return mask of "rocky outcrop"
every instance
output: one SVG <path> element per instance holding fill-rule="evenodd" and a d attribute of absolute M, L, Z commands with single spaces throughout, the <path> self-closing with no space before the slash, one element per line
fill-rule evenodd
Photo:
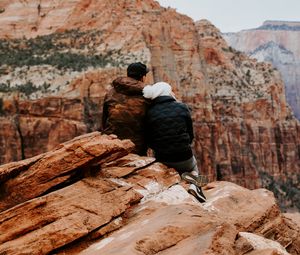
<path fill-rule="evenodd" d="M 92 133 L 72 140 L 62 145 L 50 153 L 32 158 L 19 163 L 11 163 L 0 168 L 0 178 L 2 189 L 0 207 L 0 212 L 15 205 L 46 193 L 54 187 L 66 181 L 71 181 L 81 175 L 84 175 L 85 166 L 91 164 L 91 161 L 97 161 L 98 164 L 108 159 L 113 159 L 121 155 L 134 148 L 133 143 L 129 141 L 121 143 L 117 140 L 112 140 L 111 136 L 101 136 L 101 144 L 99 144 L 100 137 L 100 133 Z M 76 174 L 73 173 L 76 168 Z"/>
<path fill-rule="evenodd" d="M 147 63 L 151 70 L 146 83 L 163 80 L 171 83 L 179 98 L 191 106 L 194 121 L 195 137 L 194 149 L 201 171 L 212 180 L 232 181 L 249 188 L 266 187 L 274 191 L 282 206 L 300 208 L 299 199 L 299 124 L 293 116 L 286 102 L 283 83 L 278 72 L 269 64 L 260 63 L 234 50 L 228 46 L 217 29 L 207 21 L 202 21 L 196 24 L 189 17 L 178 14 L 175 10 L 163 8 L 155 1 L 107 1 L 83 0 L 63 3 L 57 9 L 57 4 L 52 1 L 43 1 L 41 10 L 47 7 L 54 14 L 59 10 L 64 14 L 69 13 L 66 19 L 55 19 L 53 32 L 46 29 L 43 22 L 37 24 L 36 33 L 28 33 L 26 38 L 22 38 L 23 34 L 18 30 L 14 32 L 5 28 L 2 33 L 7 39 L 1 39 L 0 46 L 3 51 L 0 81 L 1 102 L 0 112 L 7 129 L 1 129 L 0 143 L 1 161 L 6 162 L 30 157 L 54 148 L 60 143 L 84 133 L 101 129 L 100 125 L 103 97 L 112 79 L 119 75 L 124 75 L 127 64 L 137 60 Z M 23 18 L 28 13 L 38 12 L 37 5 L 22 2 L 22 6 L 5 1 L 0 6 L 6 10 L 0 14 L 0 20 L 18 26 L 30 27 L 31 20 L 20 18 L 20 22 L 8 17 L 16 17 L 16 12 Z M 16 148 L 20 150 L 16 153 L 10 148 Z M 7 137 L 15 139 L 8 142 Z M 12 126 L 11 134 L 7 131 Z"/>
<path fill-rule="evenodd" d="M 173 169 L 169 169 L 152 158 L 128 154 L 132 148 L 132 143 L 128 140 L 121 141 L 112 136 L 103 136 L 95 132 L 74 139 L 49 152 L 30 159 L 1 166 L 0 177 L 1 184 L 15 181 L 21 178 L 27 179 L 27 185 L 34 185 L 35 190 L 48 190 L 43 193 L 31 190 L 29 198 L 16 201 L 13 197 L 8 198 L 1 193 L 0 202 L 9 201 L 8 205 L 0 214 L 0 254 L 8 254 L 114 254 L 118 252 L 132 254 L 189 254 L 193 253 L 218 255 L 225 254 L 300 254 L 300 228 L 289 219 L 282 215 L 271 192 L 264 189 L 249 190 L 228 182 L 212 182 L 203 188 L 208 199 L 206 203 L 201 204 L 186 191 L 187 185 L 181 181 L 179 176 Z M 16 185 L 10 188 L 11 193 L 19 194 L 20 187 Z M 1 185 L 5 191 L 7 185 Z"/>
<path fill-rule="evenodd" d="M 300 120 L 300 92 L 299 88 L 300 80 L 300 75 L 299 71 L 300 63 L 300 49 L 299 45 L 300 35 L 300 22 L 265 21 L 263 25 L 255 29 L 240 31 L 242 32 L 224 34 L 224 37 L 231 47 L 244 52 L 250 56 L 256 58 L 260 61 L 267 61 L 272 63 L 281 73 L 285 84 L 287 101 L 290 105 L 296 117 Z"/>

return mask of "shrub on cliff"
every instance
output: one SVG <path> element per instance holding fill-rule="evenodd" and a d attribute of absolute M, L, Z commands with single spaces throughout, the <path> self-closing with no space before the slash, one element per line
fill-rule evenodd
<path fill-rule="evenodd" d="M 42 91 L 44 93 L 48 92 L 48 88 L 50 87 L 50 84 L 45 83 L 41 86 L 36 86 L 30 81 L 27 82 L 27 83 L 14 86 L 12 86 L 8 84 L 0 84 L 0 92 L 6 93 L 13 92 L 19 92 L 27 96 L 27 97 L 34 93 L 38 91 Z M 1 103 L 0 101 L 0 105 L 1 107 Z M 0 113 L 1 115 L 1 111 Z M 3 105 L 3 102 L 2 103 Z"/>
<path fill-rule="evenodd" d="M 15 67 L 45 65 L 49 65 L 54 66 L 59 69 L 69 69 L 77 71 L 81 71 L 90 67 L 104 67 L 108 65 L 117 66 L 120 64 L 113 60 L 112 55 L 115 52 L 108 52 L 104 55 L 99 54 L 94 56 L 94 50 L 89 48 L 90 51 L 82 53 L 82 50 L 85 46 L 87 42 L 96 42 L 101 40 L 101 32 L 97 32 L 93 31 L 89 32 L 80 32 L 71 30 L 63 33 L 58 33 L 49 35 L 41 36 L 27 40 L 25 39 L 16 39 L 12 40 L 0 39 L 0 66 L 5 65 Z M 74 49 L 71 53 L 70 49 Z"/>

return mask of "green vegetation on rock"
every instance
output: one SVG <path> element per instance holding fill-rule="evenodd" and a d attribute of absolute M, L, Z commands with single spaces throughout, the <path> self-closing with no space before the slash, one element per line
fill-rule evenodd
<path fill-rule="evenodd" d="M 48 35 L 30 39 L 16 39 L 12 40 L 0 39 L 0 66 L 5 65 L 15 67 L 43 65 L 49 65 L 54 66 L 59 69 L 68 69 L 76 71 L 81 71 L 90 67 L 104 67 L 108 65 L 114 66 L 118 66 L 118 63 L 111 58 L 112 52 L 108 52 L 104 55 L 100 54 L 94 55 L 95 49 L 93 48 L 95 44 L 101 42 L 101 32 L 81 32 L 73 30 L 67 32 Z"/>
<path fill-rule="evenodd" d="M 47 92 L 47 91 L 50 86 L 50 84 L 45 83 L 41 86 L 35 86 L 32 82 L 28 82 L 20 85 L 12 86 L 8 84 L 0 84 L 0 93 L 19 92 L 25 94 L 27 97 L 36 92 L 39 91 Z"/>

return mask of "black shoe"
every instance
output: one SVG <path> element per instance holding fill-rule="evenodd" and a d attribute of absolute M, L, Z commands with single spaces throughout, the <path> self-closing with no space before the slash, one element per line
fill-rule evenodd
<path fill-rule="evenodd" d="M 202 203 L 206 202 L 206 198 L 202 191 L 202 189 L 193 184 L 191 184 L 188 190 L 188 192 L 194 196 L 200 203 Z"/>
<path fill-rule="evenodd" d="M 181 176 L 182 179 L 188 182 L 197 186 L 197 187 L 201 187 L 206 185 L 208 182 L 208 181 L 207 177 L 202 175 L 196 176 L 192 174 L 189 172 L 184 172 Z"/>

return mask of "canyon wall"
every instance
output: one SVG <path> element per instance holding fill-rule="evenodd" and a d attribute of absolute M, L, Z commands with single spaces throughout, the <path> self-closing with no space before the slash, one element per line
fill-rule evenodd
<path fill-rule="evenodd" d="M 62 142 L 80 134 L 101 129 L 100 123 L 103 98 L 112 80 L 119 75 L 124 75 L 128 64 L 135 61 L 145 62 L 151 69 L 147 83 L 163 80 L 171 83 L 179 98 L 191 106 L 194 122 L 195 136 L 194 149 L 201 171 L 208 176 L 210 180 L 228 180 L 249 188 L 267 187 L 274 192 L 282 206 L 300 208 L 299 193 L 300 165 L 300 125 L 293 115 L 285 99 L 285 89 L 279 73 L 268 63 L 260 63 L 233 49 L 227 45 L 220 32 L 206 20 L 195 23 L 189 17 L 179 14 L 173 9 L 163 8 L 156 2 L 151 0 L 145 1 L 138 0 L 130 1 L 83 0 L 63 2 L 58 5 L 52 1 L 32 1 L 27 2 L 19 1 L 1 1 L 0 23 L 7 24 L 0 29 L 0 62 L 1 66 L 0 85 L 0 108 L 1 120 L 0 139 L 1 163 L 27 158 L 52 149 Z"/>
<path fill-rule="evenodd" d="M 240 51 L 244 52 L 250 56 L 256 58 L 260 61 L 267 61 L 272 63 L 281 73 L 285 84 L 287 101 L 290 105 L 297 119 L 300 119 L 300 52 L 300 46 L 299 42 L 300 38 L 300 22 L 267 21 L 262 24 L 264 25 L 257 28 L 243 31 L 236 33 L 230 33 L 224 34 L 224 37 L 230 46 Z"/>

